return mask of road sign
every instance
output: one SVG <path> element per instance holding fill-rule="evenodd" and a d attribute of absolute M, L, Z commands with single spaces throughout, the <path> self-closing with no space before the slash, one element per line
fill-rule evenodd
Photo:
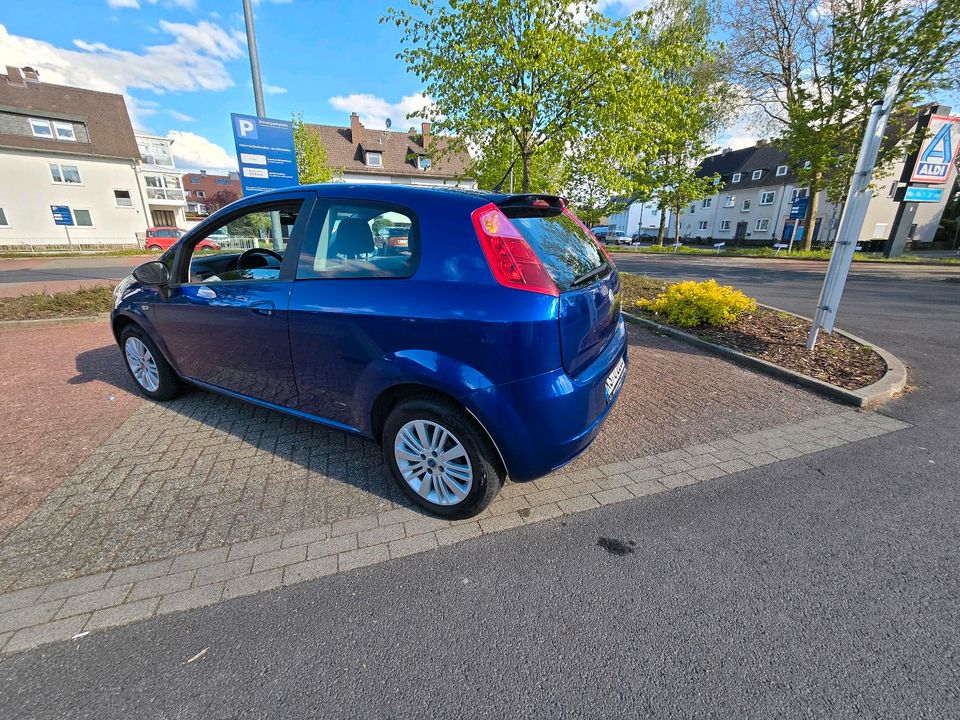
<path fill-rule="evenodd" d="M 935 203 L 940 202 L 943 194 L 943 188 L 924 188 L 911 186 L 906 188 L 902 199 L 906 202 L 920 202 Z"/>
<path fill-rule="evenodd" d="M 269 190 L 299 185 L 292 125 L 290 121 L 243 115 L 232 113 L 231 118 L 240 173 L 242 192 L 245 196 Z"/>
<path fill-rule="evenodd" d="M 809 197 L 803 197 L 801 198 L 796 198 L 793 202 L 791 206 L 789 215 L 790 219 L 800 219 L 805 218 L 809 202 Z"/>
<path fill-rule="evenodd" d="M 937 183 L 946 183 L 950 168 L 960 143 L 960 117 L 932 115 L 928 125 L 928 135 L 921 144 L 910 180 L 914 182 Z"/>
<path fill-rule="evenodd" d="M 61 226 L 73 226 L 74 222 L 71 210 L 68 206 L 58 205 L 51 205 L 51 210 L 55 224 Z"/>

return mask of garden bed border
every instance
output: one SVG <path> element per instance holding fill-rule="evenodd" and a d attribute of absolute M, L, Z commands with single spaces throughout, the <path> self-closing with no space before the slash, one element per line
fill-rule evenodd
<path fill-rule="evenodd" d="M 658 333 L 708 351 L 746 367 L 807 387 L 836 400 L 865 409 L 878 407 L 904 390 L 907 380 L 906 366 L 893 354 L 852 334 L 837 329 L 833 331 L 875 351 L 885 362 L 887 369 L 884 375 L 877 382 L 857 390 L 849 390 L 722 345 L 717 344 L 685 331 L 624 311 L 623 316 L 629 322 L 646 327 Z M 810 322 L 811 319 L 773 306 L 757 303 L 762 307 Z"/>

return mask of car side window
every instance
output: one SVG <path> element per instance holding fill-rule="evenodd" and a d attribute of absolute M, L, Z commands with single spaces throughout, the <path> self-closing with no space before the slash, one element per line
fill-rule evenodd
<path fill-rule="evenodd" d="M 298 279 L 357 278 L 404 278 L 413 275 L 419 259 L 420 246 L 419 227 L 413 212 L 400 206 L 370 201 L 334 200 L 322 211 L 323 221 L 318 233 L 309 234 L 305 239 L 296 274 Z"/>
<path fill-rule="evenodd" d="M 194 241 L 189 260 L 189 282 L 208 284 L 221 282 L 279 280 L 283 255 L 295 226 L 300 218 L 301 201 L 280 203 L 275 206 L 260 206 L 212 229 Z M 278 232 L 280 239 L 280 250 L 275 250 L 273 233 Z"/>

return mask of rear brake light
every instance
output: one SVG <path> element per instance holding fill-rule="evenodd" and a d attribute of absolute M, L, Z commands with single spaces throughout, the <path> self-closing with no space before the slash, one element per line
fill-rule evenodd
<path fill-rule="evenodd" d="M 564 206 L 563 212 L 580 226 L 594 241 L 603 252 L 611 266 L 611 267 L 615 267 L 615 263 L 604 245 L 598 240 L 594 234 L 575 214 L 568 206 Z"/>
<path fill-rule="evenodd" d="M 559 296 L 558 288 L 533 250 L 514 225 L 498 207 L 492 203 L 475 210 L 471 215 L 480 243 L 489 266 L 497 282 L 504 286 L 554 296 Z"/>

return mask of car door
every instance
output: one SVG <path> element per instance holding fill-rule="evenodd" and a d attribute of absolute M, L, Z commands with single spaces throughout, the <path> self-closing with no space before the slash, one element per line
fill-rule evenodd
<path fill-rule="evenodd" d="M 283 407 L 296 408 L 298 396 L 291 358 L 288 325 L 288 307 L 300 238 L 314 201 L 307 193 L 286 193 L 261 203 L 241 208 L 207 231 L 189 238 L 178 251 L 168 297 L 154 304 L 154 318 L 178 371 L 187 378 Z M 249 250 L 200 256 L 197 246 L 213 232 L 229 235 L 232 245 Z M 271 236 L 276 217 L 282 237 L 280 256 L 273 254 Z"/>
<path fill-rule="evenodd" d="M 405 286 L 419 264 L 419 226 L 412 210 L 387 202 L 339 199 L 318 200 L 304 239 L 290 304 L 290 342 L 302 411 L 336 424 L 356 429 L 361 423 L 356 394 L 364 377 L 378 361 L 409 340 L 409 307 L 405 305 Z M 375 242 L 385 228 L 406 228 L 408 241 L 402 246 Z"/>

